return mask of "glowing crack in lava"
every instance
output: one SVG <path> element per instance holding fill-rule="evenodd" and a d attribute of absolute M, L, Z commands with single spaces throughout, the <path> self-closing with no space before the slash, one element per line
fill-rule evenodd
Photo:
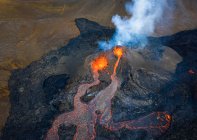
<path fill-rule="evenodd" d="M 118 58 L 115 63 L 113 73 L 111 76 L 111 82 L 109 86 L 102 90 L 87 104 L 80 101 L 80 97 L 86 94 L 86 92 L 89 88 L 99 84 L 100 83 L 99 79 L 99 75 L 98 71 L 102 71 L 104 69 L 108 66 L 108 59 L 104 56 L 100 56 L 93 60 L 91 65 L 94 81 L 89 84 L 84 84 L 80 85 L 76 94 L 74 98 L 74 110 L 71 112 L 67 112 L 60 115 L 55 119 L 53 123 L 46 136 L 46 140 L 58 140 L 59 138 L 58 133 L 58 129 L 61 124 L 69 125 L 73 124 L 77 126 L 76 132 L 74 136 L 74 140 L 91 140 L 95 139 L 96 134 L 95 127 L 97 120 L 99 120 L 100 125 L 104 126 L 107 129 L 114 131 L 124 128 L 131 130 L 138 129 L 144 129 L 148 131 L 153 130 L 158 130 L 164 132 L 169 128 L 171 120 L 171 116 L 165 112 L 154 112 L 146 116 L 136 120 L 132 120 L 120 122 L 113 122 L 112 118 L 111 105 L 111 101 L 115 94 L 117 90 L 120 83 L 116 75 L 116 71 L 121 58 L 123 55 L 123 48 L 118 46 L 113 49 L 114 55 Z M 95 114 L 98 110 L 101 114 Z"/>

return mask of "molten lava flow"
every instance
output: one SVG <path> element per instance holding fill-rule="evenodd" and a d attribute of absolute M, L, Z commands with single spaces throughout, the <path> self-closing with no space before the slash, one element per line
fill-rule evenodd
<path fill-rule="evenodd" d="M 171 116 L 165 112 L 154 112 L 150 114 L 141 118 L 134 120 L 119 122 L 117 123 L 109 122 L 103 126 L 105 127 L 105 128 L 110 130 L 111 131 L 116 131 L 121 129 L 124 128 L 131 130 L 136 130 L 141 129 L 149 131 L 153 131 L 160 133 L 160 132 L 164 132 L 169 128 L 171 120 Z"/>
<path fill-rule="evenodd" d="M 118 57 L 118 59 L 115 64 L 113 74 L 114 77 L 116 75 L 116 71 L 120 60 L 123 54 L 123 49 L 120 47 L 115 47 L 113 51 L 114 55 Z"/>
<path fill-rule="evenodd" d="M 86 94 L 86 91 L 93 86 L 100 84 L 99 77 L 98 71 L 100 71 L 107 67 L 108 63 L 107 58 L 104 56 L 100 56 L 96 58 L 96 59 L 92 61 L 91 65 L 94 81 L 93 83 L 87 84 L 83 84 L 79 86 L 77 93 L 74 98 L 74 111 L 66 113 L 64 113 L 58 116 L 53 123 L 52 127 L 51 128 L 48 132 L 46 138 L 46 140 L 57 140 L 59 139 L 58 134 L 58 129 L 60 124 L 63 124 L 68 125 L 73 124 L 77 125 L 77 131 L 74 137 L 74 139 L 79 140 L 83 140 L 90 139 L 93 135 L 94 137 L 94 129 L 91 124 L 88 123 L 92 121 L 91 118 L 88 116 L 92 116 L 92 112 L 89 112 L 88 109 L 88 105 L 84 103 L 81 102 L 80 97 L 81 97 Z M 92 133 L 90 133 L 90 131 L 92 128 Z M 89 132 L 88 130 L 89 128 Z"/>
<path fill-rule="evenodd" d="M 113 53 L 114 51 L 114 55 L 118 57 L 118 58 L 114 66 L 113 74 L 111 76 L 111 84 L 103 90 L 99 92 L 95 98 L 90 102 L 89 106 L 90 110 L 95 111 L 93 110 L 101 112 L 101 115 L 99 116 L 100 120 L 100 124 L 104 125 L 108 125 L 108 124 L 111 120 L 112 116 L 111 111 L 111 101 L 115 94 L 119 84 L 118 78 L 116 76 L 116 70 L 120 61 L 121 58 L 123 54 L 123 52 L 122 48 L 118 47 L 119 48 L 114 48 Z"/>
<path fill-rule="evenodd" d="M 77 126 L 77 129 L 73 140 L 91 140 L 95 139 L 96 134 L 95 130 L 96 120 L 99 119 L 99 123 L 109 130 L 114 131 L 124 128 L 131 130 L 136 129 L 143 129 L 147 130 L 151 129 L 161 130 L 163 133 L 170 125 L 171 119 L 170 115 L 164 112 L 158 112 L 152 113 L 148 115 L 137 120 L 133 120 L 114 123 L 112 119 L 111 102 L 112 98 L 114 97 L 120 83 L 116 75 L 117 68 L 119 64 L 120 60 L 123 55 L 123 49 L 120 47 L 115 47 L 113 51 L 114 55 L 118 58 L 114 66 L 113 74 L 111 76 L 111 82 L 109 86 L 102 90 L 87 104 L 81 102 L 80 98 L 86 94 L 87 90 L 93 86 L 97 85 L 100 83 L 99 79 L 99 75 L 98 71 L 104 70 L 108 65 L 108 59 L 104 56 L 100 56 L 93 60 L 91 64 L 92 71 L 94 80 L 94 82 L 80 85 L 76 94 L 74 98 L 74 109 L 72 112 L 64 113 L 58 116 L 53 123 L 46 136 L 46 140 L 59 140 L 58 132 L 58 128 L 60 124 L 70 125 L 73 124 Z M 99 110 L 100 115 L 95 114 Z"/>

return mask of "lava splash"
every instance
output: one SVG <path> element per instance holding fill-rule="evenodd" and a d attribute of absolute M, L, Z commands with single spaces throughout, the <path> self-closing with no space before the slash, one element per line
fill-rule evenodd
<path fill-rule="evenodd" d="M 118 46 L 113 49 L 113 52 L 117 59 L 114 66 L 113 73 L 111 76 L 111 83 L 104 89 L 99 92 L 88 104 L 81 102 L 80 98 L 86 94 L 87 90 L 94 86 L 98 85 L 100 83 L 99 79 L 99 75 L 98 71 L 104 70 L 108 65 L 108 60 L 105 55 L 100 56 L 93 60 L 91 64 L 92 72 L 94 80 L 92 83 L 82 84 L 80 85 L 76 94 L 74 98 L 74 110 L 71 112 L 67 112 L 60 115 L 55 119 L 53 123 L 46 136 L 46 140 L 58 140 L 59 138 L 58 133 L 58 129 L 61 124 L 65 124 L 66 126 L 71 125 L 77 125 L 77 129 L 73 139 L 76 140 L 91 140 L 95 139 L 96 135 L 95 127 L 97 120 L 99 120 L 99 124 L 111 131 L 116 131 L 125 128 L 130 130 L 139 129 L 143 129 L 148 131 L 151 130 L 158 130 L 161 132 L 165 132 L 169 128 L 171 120 L 171 116 L 165 112 L 154 112 L 144 117 L 134 120 L 125 121 L 116 123 L 112 121 L 111 102 L 112 98 L 114 97 L 120 83 L 116 74 L 117 68 L 120 62 L 121 58 L 124 54 L 123 47 Z M 95 113 L 99 111 L 99 114 Z"/>
<path fill-rule="evenodd" d="M 106 56 L 102 55 L 104 56 L 100 56 L 98 57 L 94 60 L 93 61 L 91 65 L 93 72 L 98 71 L 100 71 L 106 68 L 108 64 L 108 60 L 107 60 Z"/>

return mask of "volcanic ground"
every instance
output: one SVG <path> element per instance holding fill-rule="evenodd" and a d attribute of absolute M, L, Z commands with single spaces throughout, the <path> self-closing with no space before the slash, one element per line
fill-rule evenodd
<path fill-rule="evenodd" d="M 171 118 L 170 125 L 165 131 L 161 131 L 156 133 L 150 129 L 140 129 L 130 130 L 125 128 L 115 131 L 111 131 L 98 123 L 95 126 L 96 133 L 95 140 L 107 140 L 112 139 L 119 140 L 137 140 L 162 139 L 193 140 L 197 139 L 197 104 L 196 106 L 197 95 L 197 30 L 190 30 L 178 33 L 174 35 L 157 38 L 153 37 L 149 37 L 147 46 L 140 49 L 135 49 L 139 44 L 135 46 L 126 46 L 123 56 L 117 69 L 117 76 L 120 80 L 120 85 L 111 101 L 112 118 L 113 122 L 119 122 L 133 120 L 138 120 L 155 112 L 165 112 L 169 114 Z M 20 69 L 13 71 L 9 81 L 11 111 L 3 131 L 2 139 L 7 140 L 34 140 L 45 139 L 47 134 L 55 119 L 60 115 L 67 112 L 72 112 L 74 108 L 74 98 L 77 92 L 79 85 L 85 83 L 91 83 L 93 79 L 90 68 L 90 64 L 91 60 L 103 52 L 98 47 L 98 41 L 110 39 L 114 32 L 114 29 L 102 26 L 97 23 L 84 19 L 76 19 L 76 25 L 80 31 L 80 35 L 70 40 L 67 45 L 44 56 L 39 60 L 32 63 L 24 69 Z M 110 76 L 104 71 L 100 71 L 100 84 L 91 88 L 85 95 L 80 98 L 81 102 L 88 104 L 93 100 L 101 90 L 106 88 L 111 83 Z M 61 124 L 58 129 L 58 135 L 61 140 L 73 139 L 76 132 L 76 125 L 72 124 L 68 126 Z M 111 55 L 110 64 L 114 64 L 115 58 Z M 147 123 L 142 121 L 142 124 Z M 111 70 L 109 67 L 109 74 Z"/>

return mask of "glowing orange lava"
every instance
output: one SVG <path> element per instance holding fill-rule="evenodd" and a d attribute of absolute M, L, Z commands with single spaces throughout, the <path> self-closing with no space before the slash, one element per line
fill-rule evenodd
<path fill-rule="evenodd" d="M 118 59 L 115 64 L 112 77 L 114 77 L 116 74 L 117 68 L 120 60 L 123 54 L 123 50 L 122 47 L 120 47 L 116 46 L 113 50 L 114 55 L 118 57 Z"/>
<path fill-rule="evenodd" d="M 171 116 L 169 114 L 165 114 L 165 116 L 166 120 L 171 121 Z"/>
<path fill-rule="evenodd" d="M 123 54 L 123 48 L 118 46 L 116 46 L 113 51 L 114 55 L 118 57 L 121 57 Z"/>
<path fill-rule="evenodd" d="M 94 71 L 98 71 L 102 70 L 106 68 L 108 64 L 108 61 L 106 57 L 104 56 L 100 56 L 98 57 L 94 60 L 93 61 L 91 65 L 91 66 L 93 70 Z"/>

